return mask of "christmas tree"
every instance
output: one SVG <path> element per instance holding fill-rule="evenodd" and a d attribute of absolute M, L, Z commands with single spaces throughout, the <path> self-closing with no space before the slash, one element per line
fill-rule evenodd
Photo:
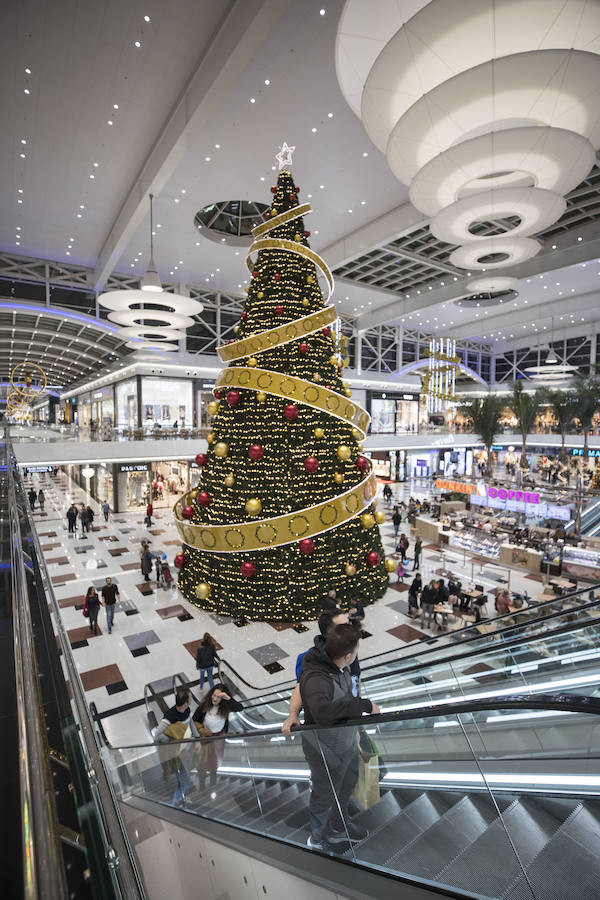
<path fill-rule="evenodd" d="M 374 508 L 375 479 L 360 443 L 368 427 L 369 415 L 350 399 L 350 388 L 342 382 L 341 341 L 331 326 L 338 320 L 334 307 L 327 304 L 333 288 L 333 278 L 322 258 L 310 250 L 302 216 L 310 211 L 310 204 L 299 204 L 297 188 L 289 171 L 281 170 L 266 221 L 253 230 L 255 240 L 247 255 L 252 277 L 235 340 L 219 349 L 220 358 L 230 364 L 219 376 L 208 412 L 214 417 L 206 454 L 196 457 L 202 469 L 199 486 L 176 504 L 175 516 L 184 544 L 176 559 L 180 591 L 190 602 L 217 613 L 254 619 L 296 621 L 318 617 L 322 602 L 335 590 L 338 604 L 372 603 L 384 593 L 394 561 L 385 560 L 378 525 L 385 517 Z M 318 270 L 324 276 L 328 295 L 324 298 L 319 287 Z"/>

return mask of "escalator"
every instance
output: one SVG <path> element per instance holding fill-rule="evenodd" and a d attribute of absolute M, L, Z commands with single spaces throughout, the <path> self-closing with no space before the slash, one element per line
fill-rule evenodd
<path fill-rule="evenodd" d="M 324 874 L 343 896 L 382 897 L 452 896 L 520 900 L 594 900 L 600 895 L 600 873 L 597 862 L 600 852 L 600 700 L 566 695 L 516 695 L 500 700 L 466 700 L 452 705 L 444 716 L 427 706 L 405 712 L 372 716 L 333 729 L 309 728 L 288 736 L 262 732 L 150 747 L 103 748 L 104 761 L 121 801 L 124 821 L 142 822 L 157 849 L 157 832 L 187 848 L 183 835 L 191 832 L 225 844 L 233 850 L 265 859 L 322 886 Z M 331 777 L 332 803 L 337 802 L 335 740 L 347 747 L 361 730 L 369 741 L 370 755 L 359 764 L 369 772 L 369 789 L 353 801 L 352 823 L 366 832 L 361 841 L 339 840 L 320 850 L 307 849 L 310 826 L 310 771 L 302 747 L 307 738 L 320 752 Z M 209 782 L 202 770 L 206 744 L 220 740 L 222 759 Z M 151 865 L 139 834 L 135 849 L 140 866 Z M 148 900 L 158 896 L 146 881 Z"/>

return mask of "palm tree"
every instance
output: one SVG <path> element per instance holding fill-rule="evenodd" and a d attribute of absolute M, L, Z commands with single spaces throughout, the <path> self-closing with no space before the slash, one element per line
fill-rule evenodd
<path fill-rule="evenodd" d="M 512 393 L 512 398 L 509 402 L 510 407 L 518 420 L 522 439 L 522 447 L 520 463 L 521 470 L 527 468 L 526 447 L 526 438 L 533 428 L 536 417 L 542 404 L 546 401 L 547 391 L 543 388 L 539 388 L 531 394 L 525 392 L 522 381 L 517 381 L 513 384 Z"/>
<path fill-rule="evenodd" d="M 583 458 L 587 460 L 588 456 L 588 437 L 592 428 L 594 416 L 598 408 L 600 395 L 600 380 L 596 376 L 591 376 L 586 378 L 582 377 L 575 380 L 575 400 L 573 404 L 573 409 L 572 416 L 579 420 L 584 436 Z"/>
<path fill-rule="evenodd" d="M 463 414 L 472 421 L 474 432 L 479 436 L 486 447 L 487 453 L 487 472 L 490 477 L 492 473 L 491 460 L 491 452 L 495 436 L 499 430 L 499 423 L 505 404 L 504 400 L 496 395 L 490 394 L 481 399 L 476 399 L 467 403 L 461 404 L 460 408 Z"/>
<path fill-rule="evenodd" d="M 566 435 L 573 420 L 574 416 L 574 409 L 577 398 L 577 394 L 573 391 L 564 391 L 552 390 L 548 392 L 547 399 L 558 422 L 558 425 L 561 436 L 561 448 L 560 457 L 561 461 L 565 462 L 567 458 L 565 446 Z"/>

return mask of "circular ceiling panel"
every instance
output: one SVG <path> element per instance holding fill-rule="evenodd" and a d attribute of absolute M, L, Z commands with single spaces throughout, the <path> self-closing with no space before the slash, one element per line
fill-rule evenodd
<path fill-rule="evenodd" d="M 194 220 L 194 225 L 204 237 L 216 242 L 225 243 L 236 246 L 245 246 L 251 242 L 252 230 L 265 221 L 264 213 L 270 209 L 269 205 L 257 201 L 231 200 L 208 204 L 196 213 Z"/>

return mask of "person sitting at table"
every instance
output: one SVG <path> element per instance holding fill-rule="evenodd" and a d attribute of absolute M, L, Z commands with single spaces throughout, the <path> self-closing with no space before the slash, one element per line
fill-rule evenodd
<path fill-rule="evenodd" d="M 499 615 L 504 615 L 510 612 L 509 606 L 510 602 L 507 592 L 501 589 L 496 596 L 495 607 Z"/>

